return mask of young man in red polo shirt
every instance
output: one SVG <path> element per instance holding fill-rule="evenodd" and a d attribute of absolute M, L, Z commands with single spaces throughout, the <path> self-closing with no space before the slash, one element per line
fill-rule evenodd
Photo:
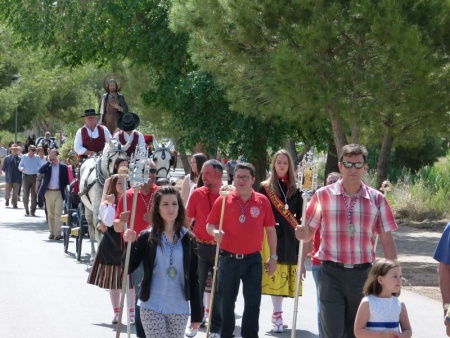
<path fill-rule="evenodd" d="M 139 189 L 136 206 L 135 215 L 134 228 L 137 236 L 144 230 L 150 226 L 150 212 L 153 200 L 153 196 L 158 187 L 155 183 L 156 179 L 156 167 L 154 162 L 149 158 L 146 163 L 150 168 L 150 173 L 148 182 Z M 126 191 L 127 205 L 127 211 L 123 211 L 123 196 L 120 198 L 116 207 L 116 215 L 113 223 L 115 231 L 119 232 L 123 232 L 125 223 L 129 224 L 134 192 L 134 187 Z M 131 273 L 133 283 L 135 290 L 135 294 L 139 296 L 139 284 L 143 278 L 144 272 L 142 264 L 136 270 Z M 135 320 L 137 337 L 145 338 L 145 335 L 140 318 L 140 308 L 136 304 L 135 309 Z"/>
<path fill-rule="evenodd" d="M 228 196 L 217 199 L 207 220 L 207 228 L 208 232 L 220 246 L 219 273 L 218 287 L 221 293 L 222 301 L 222 325 L 220 338 L 234 338 L 235 320 L 234 310 L 241 279 L 243 284 L 244 308 L 241 330 L 242 336 L 248 338 L 257 338 L 259 329 L 259 317 L 261 298 L 262 262 L 261 254 L 264 232 L 266 231 L 270 252 L 270 257 L 265 264 L 266 271 L 270 276 L 275 272 L 278 258 L 276 254 L 277 238 L 275 228 L 275 219 L 272 212 L 270 201 L 263 195 L 254 191 L 251 187 L 255 181 L 255 167 L 248 163 L 238 163 L 235 169 L 234 184 L 236 189 Z M 219 227 L 222 204 L 222 198 L 226 198 L 222 231 Z"/>
<path fill-rule="evenodd" d="M 204 294 L 208 273 L 213 274 L 216 250 L 216 243 L 211 235 L 206 231 L 207 218 L 216 200 L 219 196 L 219 190 L 222 185 L 223 167 L 219 161 L 214 159 L 206 161 L 203 165 L 201 172 L 204 185 L 194 190 L 191 195 L 187 207 L 188 225 L 191 219 L 195 220 L 193 231 L 198 243 L 198 253 L 199 257 L 198 264 L 198 269 L 200 289 L 202 295 Z M 214 337 L 214 333 L 220 332 L 221 320 L 220 310 L 221 302 L 220 294 L 216 292 L 214 296 L 214 303 L 212 309 L 211 318 L 210 337 Z M 191 337 L 195 335 L 196 331 L 191 330 L 186 332 L 187 337 Z M 209 304 L 204 304 L 205 308 L 209 308 Z"/>

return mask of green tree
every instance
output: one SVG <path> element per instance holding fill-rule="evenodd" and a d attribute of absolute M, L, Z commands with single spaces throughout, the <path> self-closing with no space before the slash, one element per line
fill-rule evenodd
<path fill-rule="evenodd" d="M 169 11 L 173 1 L 156 1 L 147 0 L 136 2 L 116 1 L 100 2 L 72 1 L 64 0 L 56 2 L 38 1 L 31 6 L 29 1 L 7 0 L 0 4 L 0 11 L 7 23 L 19 33 L 21 44 L 45 48 L 52 52 L 51 58 L 61 60 L 65 65 L 76 66 L 89 62 L 107 65 L 122 61 L 131 65 L 142 75 L 130 70 L 142 82 L 135 84 L 148 108 L 142 113 L 147 119 L 158 125 L 154 133 L 165 132 L 173 136 L 181 147 L 188 148 L 199 142 L 205 143 L 211 153 L 215 153 L 218 147 L 231 153 L 237 149 L 249 159 L 257 159 L 265 163 L 268 144 L 273 138 L 269 135 L 277 133 L 281 143 L 283 137 L 291 128 L 287 128 L 281 123 L 273 123 L 274 119 L 261 117 L 261 112 L 253 109 L 252 114 L 236 114 L 234 107 L 230 107 L 220 88 L 207 72 L 198 71 L 187 50 L 188 35 L 184 32 L 174 32 L 169 29 Z M 251 147 L 228 147 L 228 141 L 240 139 L 244 136 L 250 139 Z M 254 136 L 249 130 L 261 132 Z M 270 144 L 275 147 L 278 143 Z"/>
<path fill-rule="evenodd" d="M 448 100 L 447 52 L 450 23 L 448 15 L 450 8 L 448 2 L 434 1 L 408 3 L 389 1 L 300 1 L 292 2 L 265 0 L 245 1 L 189 0 L 175 0 L 171 13 L 171 22 L 175 31 L 187 31 L 190 38 L 189 49 L 195 62 L 203 69 L 210 71 L 220 82 L 232 107 L 238 111 L 252 111 L 256 105 L 263 115 L 277 116 L 289 114 L 292 118 L 307 124 L 313 115 L 329 121 L 337 151 L 348 142 L 380 143 L 382 148 L 377 166 L 379 182 L 385 178 L 389 153 L 394 144 L 413 138 L 422 139 L 429 132 L 447 131 L 449 125 Z"/>

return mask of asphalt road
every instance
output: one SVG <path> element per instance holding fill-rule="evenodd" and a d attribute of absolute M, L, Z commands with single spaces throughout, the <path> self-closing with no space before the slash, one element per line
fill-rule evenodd
<path fill-rule="evenodd" d="M 48 241 L 48 230 L 43 209 L 38 209 L 36 217 L 25 217 L 21 202 L 18 209 L 12 209 L 4 205 L 4 189 L 1 183 L 5 177 L 0 177 L 0 324 L 1 330 L 0 337 L 15 338 L 29 337 L 34 338 L 75 338 L 84 337 L 91 338 L 115 337 L 115 327 L 110 324 L 113 315 L 108 292 L 86 283 L 89 270 L 89 239 L 84 239 L 82 261 L 78 262 L 74 257 L 75 245 L 72 239 L 69 245 L 69 252 L 64 254 L 62 241 Z M 414 334 L 413 337 L 428 338 L 445 337 L 440 302 L 403 290 L 402 297 L 407 307 Z M 317 337 L 315 286 L 309 270 L 304 285 L 304 296 L 299 299 L 297 326 L 297 337 L 306 338 Z M 270 297 L 263 296 L 261 305 L 260 326 L 260 337 L 291 337 L 290 327 L 282 334 L 270 332 L 272 307 Z M 240 326 L 243 309 L 243 298 L 239 295 L 236 307 L 236 337 L 240 337 Z M 284 299 L 284 318 L 291 328 L 294 299 Z M 201 329 L 196 337 L 206 337 L 205 330 Z M 126 337 L 126 326 L 123 324 L 121 337 Z"/>

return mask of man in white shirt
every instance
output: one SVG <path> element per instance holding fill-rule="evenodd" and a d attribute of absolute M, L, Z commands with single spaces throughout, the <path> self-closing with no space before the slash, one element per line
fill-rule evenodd
<path fill-rule="evenodd" d="M 128 158 L 135 152 L 136 148 L 144 152 L 146 148 L 145 140 L 143 134 L 135 129 L 139 127 L 140 119 L 137 114 L 130 112 L 122 114 L 118 117 L 117 125 L 120 130 L 114 134 L 114 138 L 118 140 L 126 150 Z"/>
<path fill-rule="evenodd" d="M 105 127 L 97 123 L 98 117 L 94 109 L 89 109 L 84 112 L 85 125 L 78 130 L 75 136 L 74 145 L 74 150 L 80 157 L 85 158 L 89 156 L 93 156 L 98 153 L 102 152 L 105 144 L 111 137 L 109 130 Z"/>

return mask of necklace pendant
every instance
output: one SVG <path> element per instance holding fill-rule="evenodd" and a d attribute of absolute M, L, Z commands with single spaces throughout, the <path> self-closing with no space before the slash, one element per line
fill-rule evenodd
<path fill-rule="evenodd" d="M 246 219 L 245 215 L 243 214 L 241 214 L 239 218 L 240 223 L 244 223 Z"/>
<path fill-rule="evenodd" d="M 285 211 L 286 210 L 289 210 L 289 205 L 286 203 L 284 206 Z"/>
<path fill-rule="evenodd" d="M 354 236 L 355 232 L 355 226 L 351 223 L 346 226 L 346 230 L 345 230 L 348 236 Z"/>
<path fill-rule="evenodd" d="M 175 267 L 171 266 L 167 269 L 167 275 L 173 280 L 177 275 L 177 271 Z"/>
<path fill-rule="evenodd" d="M 151 213 L 147 212 L 143 215 L 143 219 L 145 222 L 149 222 L 150 220 L 150 214 Z"/>

